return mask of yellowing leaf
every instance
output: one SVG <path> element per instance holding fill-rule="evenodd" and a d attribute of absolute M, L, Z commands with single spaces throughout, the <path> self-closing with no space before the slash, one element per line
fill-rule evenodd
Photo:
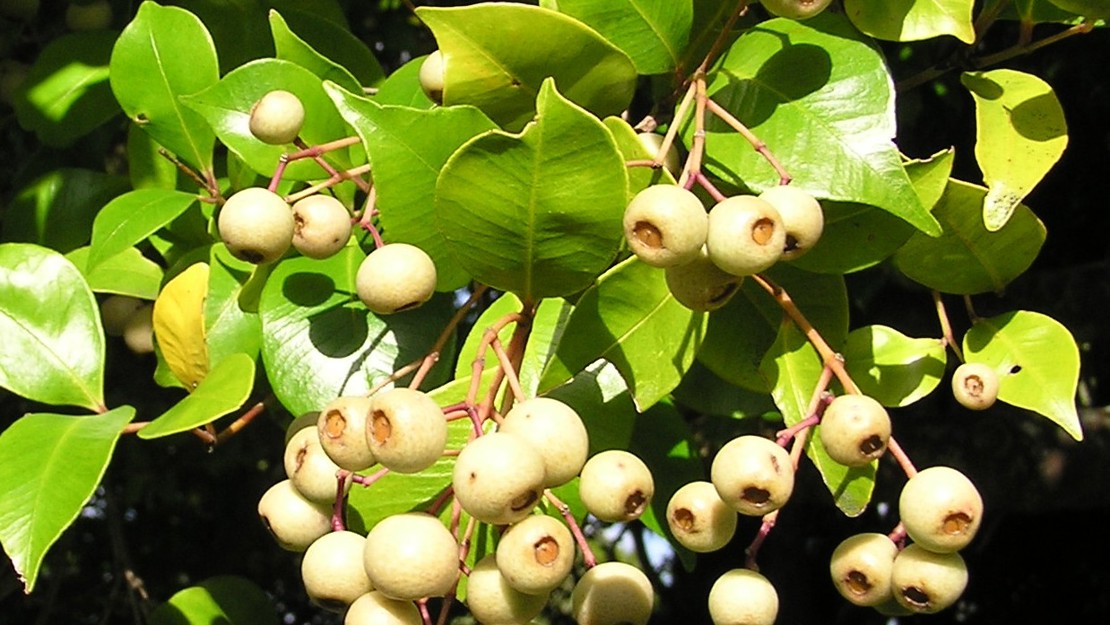
<path fill-rule="evenodd" d="M 983 205 L 983 217 L 987 230 L 996 231 L 1002 228 L 1024 198 L 1060 158 L 1068 143 L 1067 128 L 1062 108 L 1051 87 L 1036 76 L 1011 70 L 995 70 L 987 72 L 970 72 L 963 74 L 961 81 L 971 92 L 976 104 L 977 130 L 975 154 L 989 190 Z"/>
<path fill-rule="evenodd" d="M 154 303 L 153 324 L 156 340 L 167 365 L 173 373 L 191 392 L 208 373 L 208 362 L 203 314 L 209 276 L 209 266 L 205 263 L 196 263 L 168 282 Z"/>

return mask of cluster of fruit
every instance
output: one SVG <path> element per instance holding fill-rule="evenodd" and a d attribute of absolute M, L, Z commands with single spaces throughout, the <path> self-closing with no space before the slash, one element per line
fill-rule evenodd
<path fill-rule="evenodd" d="M 478 622 L 489 624 L 527 622 L 541 612 L 551 592 L 570 575 L 576 554 L 576 539 L 564 521 L 537 511 L 547 491 L 579 477 L 579 496 L 587 511 L 602 521 L 623 522 L 638 518 L 649 507 L 655 483 L 646 465 L 636 455 L 617 449 L 588 456 L 588 433 L 577 412 L 558 400 L 540 397 L 520 402 L 500 419 L 497 428 L 475 437 L 456 453 L 447 451 L 447 417 L 428 395 L 408 388 L 393 388 L 368 397 L 340 397 L 318 412 L 298 418 L 289 429 L 284 460 L 287 479 L 272 486 L 258 502 L 259 516 L 282 548 L 302 553 L 303 582 L 311 600 L 324 608 L 346 613 L 345 623 L 420 623 L 419 600 L 454 595 L 460 573 L 467 575 L 466 604 Z M 460 508 L 476 521 L 504 528 L 493 551 L 467 568 L 465 541 L 436 517 L 420 511 L 388 516 L 373 526 L 366 536 L 343 529 L 341 505 L 353 482 L 373 482 L 356 474 L 376 466 L 395 473 L 420 473 L 445 455 L 456 455 L 450 491 Z M 572 596 L 574 617 L 583 625 L 623 622 L 647 623 L 655 598 L 648 578 L 637 568 L 617 561 L 593 565 L 575 586 Z"/>
<path fill-rule="evenodd" d="M 739 195 L 722 199 L 707 214 L 700 199 L 682 186 L 660 184 L 647 187 L 635 195 L 625 210 L 623 221 L 625 237 L 632 252 L 642 261 L 652 266 L 665 269 L 667 285 L 677 301 L 695 311 L 711 311 L 724 306 L 736 292 L 744 277 L 764 271 L 780 260 L 793 260 L 804 254 L 815 245 L 823 230 L 824 218 L 820 205 L 811 195 L 795 187 L 782 185 L 770 188 L 759 195 Z"/>
<path fill-rule="evenodd" d="M 239 259 L 256 264 L 273 263 L 283 257 L 291 247 L 304 256 L 316 259 L 325 259 L 337 253 L 349 243 L 352 231 L 352 214 L 341 202 L 331 195 L 315 194 L 298 200 L 291 206 L 274 191 L 260 187 L 242 189 L 229 197 L 219 212 L 217 224 L 220 237 L 231 253 Z M 417 307 L 430 299 L 435 290 L 437 275 L 435 265 L 427 253 L 415 246 L 403 243 L 381 244 L 365 258 L 356 274 L 357 295 L 369 309 L 378 314 L 389 314 Z M 297 138 L 304 121 L 304 108 L 297 95 L 276 89 L 264 95 L 252 108 L 249 125 L 252 134 L 262 142 L 274 145 L 288 145 Z"/>

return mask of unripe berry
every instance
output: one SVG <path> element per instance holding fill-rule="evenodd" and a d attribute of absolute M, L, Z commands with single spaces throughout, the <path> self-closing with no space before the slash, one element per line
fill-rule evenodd
<path fill-rule="evenodd" d="M 514 625 L 518 623 L 528 623 L 542 611 L 548 599 L 548 594 L 526 594 L 512 587 L 503 576 L 497 565 L 494 554 L 490 554 L 478 561 L 471 570 L 467 582 L 467 592 L 466 603 L 475 619 L 484 625 Z"/>
<path fill-rule="evenodd" d="M 403 601 L 390 598 L 378 591 L 372 591 L 357 598 L 349 607 L 343 621 L 344 625 L 422 625 L 423 621 L 418 609 L 412 601 Z"/>
<path fill-rule="evenodd" d="M 724 272 L 709 259 L 706 247 L 703 245 L 697 256 L 688 263 L 665 268 L 665 280 L 669 291 L 680 304 L 696 312 L 706 312 L 719 309 L 726 305 L 740 288 L 743 278 Z"/>
<path fill-rule="evenodd" d="M 532 515 L 509 527 L 501 537 L 496 549 L 497 566 L 513 588 L 528 594 L 545 594 L 559 586 L 570 573 L 575 558 L 575 543 L 569 530 L 561 521 L 546 515 Z"/>
<path fill-rule="evenodd" d="M 284 455 L 284 465 L 287 476 L 295 487 L 303 496 L 312 501 L 327 504 L 336 501 L 339 485 L 337 474 L 340 469 L 327 455 L 321 445 L 317 428 L 305 428 L 294 435 L 287 446 Z M 348 479 L 344 485 L 344 494 L 351 487 Z"/>
<path fill-rule="evenodd" d="M 644 262 L 655 267 L 666 267 L 683 264 L 693 260 L 707 239 L 708 218 L 701 202 L 693 193 L 678 185 L 660 184 L 648 187 L 637 193 L 626 208 L 623 219 L 625 237 L 632 252 Z"/>
<path fill-rule="evenodd" d="M 295 249 L 306 257 L 317 259 L 327 258 L 335 254 L 345 246 L 350 237 L 352 229 L 351 217 L 345 206 L 337 199 L 331 196 L 317 194 L 299 200 L 292 206 L 294 221 L 294 232 L 292 243 Z"/>
<path fill-rule="evenodd" d="M 328 403 L 320 412 L 315 423 L 321 445 L 324 451 L 339 467 L 352 471 L 362 471 L 374 465 L 377 461 L 370 447 L 365 427 L 370 419 L 372 402 L 370 398 L 363 396 L 342 396 Z"/>
<path fill-rule="evenodd" d="M 588 433 L 578 413 L 568 405 L 556 399 L 544 397 L 536 397 L 517 404 L 505 415 L 500 431 L 519 435 L 529 442 L 539 453 L 545 468 L 544 487 L 554 487 L 566 483 L 579 474 L 588 456 Z"/>
<path fill-rule="evenodd" d="M 834 586 L 843 597 L 855 605 L 866 606 L 879 606 L 893 600 L 891 581 L 891 571 L 894 559 L 899 550 L 887 535 L 876 533 L 864 533 L 851 536 L 840 543 L 834 551 L 830 561 L 830 573 Z"/>
<path fill-rule="evenodd" d="M 250 113 L 249 128 L 252 134 L 262 142 L 273 145 L 282 145 L 292 143 L 301 131 L 305 117 L 305 109 L 300 99 L 293 93 L 282 90 L 275 90 L 267 93 L 253 106 Z"/>
<path fill-rule="evenodd" d="M 579 484 L 579 495 L 587 511 L 602 521 L 613 522 L 626 522 L 639 518 L 647 508 L 654 494 L 654 482 L 651 472 L 641 459 L 629 452 L 621 450 L 607 450 L 599 453 L 590 458 L 583 467 Z"/>
<path fill-rule="evenodd" d="M 716 453 L 711 468 L 711 480 L 723 500 L 730 506 L 742 514 L 753 516 L 761 516 L 778 509 L 786 503 L 792 493 L 794 485 L 794 468 L 788 453 L 773 441 L 759 436 L 747 435 L 732 439 Z"/>
<path fill-rule="evenodd" d="M 741 195 L 727 198 L 714 206 L 709 213 L 706 243 L 709 257 L 721 270 L 736 276 L 746 276 L 764 271 L 776 263 L 782 256 L 786 241 L 786 232 L 779 214 L 771 204 L 755 196 Z"/>
<path fill-rule="evenodd" d="M 907 533 L 914 542 L 934 552 L 943 553 L 958 551 L 970 543 L 979 528 L 983 511 L 983 501 L 976 487 L 963 473 L 947 466 L 934 466 L 920 471 L 904 485 L 899 500 L 899 514 Z"/>
<path fill-rule="evenodd" d="M 431 298 L 435 290 L 437 275 L 434 263 L 424 251 L 415 246 L 402 243 L 390 243 L 371 252 L 361 264 L 356 275 L 356 290 L 361 301 L 372 311 L 378 314 L 390 314 L 418 307 Z"/>
<path fill-rule="evenodd" d="M 424 513 L 404 513 L 387 517 L 374 526 L 367 535 L 363 559 L 367 574 L 374 588 L 395 599 L 408 600 L 442 596 L 451 591 L 459 573 L 458 544 L 451 532 L 436 518 Z"/>
<path fill-rule="evenodd" d="M 972 410 L 984 410 L 992 406 L 997 399 L 999 388 L 999 378 L 997 372 L 989 366 L 983 363 L 968 363 L 960 364 L 952 378 L 952 388 L 954 396 L 961 405 Z"/>
<path fill-rule="evenodd" d="M 596 565 L 585 573 L 572 590 L 572 616 L 579 625 L 645 625 L 650 618 L 654 603 L 654 594 L 649 580 L 638 568 L 622 562 L 612 561 Z"/>
<path fill-rule="evenodd" d="M 422 89 L 429 99 L 438 104 L 442 104 L 445 84 L 445 65 L 441 51 L 437 50 L 429 54 L 422 63 L 419 72 L 419 80 Z"/>
<path fill-rule="evenodd" d="M 480 521 L 500 525 L 518 522 L 529 516 L 542 495 L 545 473 L 543 461 L 533 446 L 521 436 L 506 432 L 496 431 L 474 439 L 463 448 L 456 460 L 452 482 L 457 500 L 464 510 Z"/>
<path fill-rule="evenodd" d="M 128 318 L 123 330 L 123 339 L 128 348 L 135 354 L 145 354 L 154 352 L 153 315 L 153 305 L 148 303 L 141 306 Z"/>
<path fill-rule="evenodd" d="M 760 0 L 769 13 L 776 16 L 797 20 L 804 20 L 813 17 L 826 9 L 831 4 L 832 0 Z"/>
<path fill-rule="evenodd" d="M 823 213 L 820 205 L 812 195 L 796 187 L 783 185 L 768 188 L 758 196 L 775 207 L 781 217 L 786 234 L 786 242 L 781 260 L 790 261 L 801 257 L 816 245 L 823 231 L 824 222 Z"/>
<path fill-rule="evenodd" d="M 288 478 L 271 486 L 261 498 L 258 505 L 258 513 L 264 524 L 281 547 L 289 551 L 303 552 L 316 540 L 331 531 L 331 506 L 312 502 L 299 493 Z"/>
<path fill-rule="evenodd" d="M 447 441 L 447 426 L 442 411 L 436 403 L 424 393 L 413 389 L 399 387 L 377 393 L 371 400 L 369 420 L 365 427 L 366 439 L 372 455 L 382 466 L 399 473 L 417 473 L 431 466 L 442 456 Z"/>
<path fill-rule="evenodd" d="M 372 591 L 372 586 L 364 568 L 362 556 L 365 546 L 365 539 L 362 535 L 348 531 L 337 531 L 324 535 L 311 544 L 305 552 L 301 564 L 302 580 L 310 600 L 315 604 L 330 611 L 341 612 L 362 595 Z"/>
<path fill-rule="evenodd" d="M 968 572 L 963 559 L 958 553 L 935 553 L 918 544 L 910 544 L 895 557 L 892 567 L 891 578 L 895 598 L 900 605 L 916 613 L 934 613 L 953 605 L 962 594 L 968 581 Z"/>
<path fill-rule="evenodd" d="M 769 581 L 759 573 L 748 569 L 733 569 L 722 575 L 711 588 L 708 599 L 708 604 L 711 618 L 714 625 L 771 625 L 775 621 L 779 603 L 777 593 Z"/>
<path fill-rule="evenodd" d="M 834 461 L 846 466 L 862 466 L 880 457 L 885 453 L 891 433 L 891 423 L 888 413 L 880 403 L 869 396 L 853 394 L 837 396 L 827 407 L 818 428 L 818 435 L 825 450 Z"/>
<path fill-rule="evenodd" d="M 680 544 L 694 552 L 711 552 L 722 548 L 733 538 L 738 522 L 737 513 L 722 500 L 711 482 L 697 481 L 686 484 L 677 490 L 668 503 L 667 512 L 667 520 L 671 533 Z"/>
<path fill-rule="evenodd" d="M 262 264 L 276 262 L 291 246 L 295 225 L 293 215 L 288 204 L 277 194 L 261 187 L 251 187 L 231 195 L 220 210 L 217 222 L 220 236 L 230 252 L 237 258 L 251 263 Z"/>

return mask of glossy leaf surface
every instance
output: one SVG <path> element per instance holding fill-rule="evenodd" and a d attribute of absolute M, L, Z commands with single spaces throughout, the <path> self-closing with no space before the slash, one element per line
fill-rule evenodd
<path fill-rule="evenodd" d="M 228 356 L 239 353 L 254 357 L 258 354 L 261 343 L 261 321 L 257 313 L 257 291 L 263 283 L 254 284 L 259 271 L 255 266 L 235 258 L 221 245 L 212 246 L 207 293 L 204 303 L 204 333 L 210 366 L 215 366 Z"/>
<path fill-rule="evenodd" d="M 693 3 L 689 0 L 558 0 L 543 1 L 540 6 L 548 6 L 573 17 L 588 25 L 627 54 L 640 74 L 661 74 L 675 69 L 687 44 L 693 19 Z"/>
<path fill-rule="evenodd" d="M 65 255 L 72 262 L 84 276 L 89 288 L 96 293 L 108 293 L 126 295 L 147 300 L 154 300 L 157 296 L 163 280 L 163 269 L 158 264 L 146 257 L 136 248 L 132 247 L 104 260 L 94 269 L 90 271 L 85 266 L 89 251 L 89 247 L 81 247 Z"/>
<path fill-rule="evenodd" d="M 939 339 L 911 338 L 892 328 L 879 325 L 871 325 L 853 330 L 849 335 L 842 353 L 845 359 L 846 368 L 863 393 L 872 397 L 885 406 L 895 407 L 908 405 L 929 394 L 936 388 L 945 374 L 946 358 L 946 349 Z"/>
<path fill-rule="evenodd" d="M 247 354 L 232 354 L 224 359 L 211 370 L 191 393 L 138 432 L 139 438 L 152 439 L 187 431 L 211 422 L 241 407 L 249 396 L 254 383 L 254 360 Z"/>
<path fill-rule="evenodd" d="M 845 0 L 844 10 L 852 21 L 862 32 L 878 39 L 893 41 L 918 41 L 948 34 L 968 44 L 974 43 L 975 35 L 972 20 L 973 0 Z"/>
<path fill-rule="evenodd" d="M 141 189 L 129 192 L 114 199 L 101 209 L 93 223 L 92 238 L 86 266 L 87 271 L 95 270 L 100 263 L 143 241 L 152 234 L 178 217 L 197 199 L 197 195 L 164 189 Z"/>

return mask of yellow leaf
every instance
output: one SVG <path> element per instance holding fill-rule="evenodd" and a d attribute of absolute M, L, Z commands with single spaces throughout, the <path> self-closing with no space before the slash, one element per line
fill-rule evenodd
<path fill-rule="evenodd" d="M 209 267 L 206 263 L 195 263 L 165 285 L 154 304 L 153 319 L 154 334 L 164 359 L 172 372 L 191 392 L 208 373 L 208 362 L 203 312 L 208 287 Z"/>

